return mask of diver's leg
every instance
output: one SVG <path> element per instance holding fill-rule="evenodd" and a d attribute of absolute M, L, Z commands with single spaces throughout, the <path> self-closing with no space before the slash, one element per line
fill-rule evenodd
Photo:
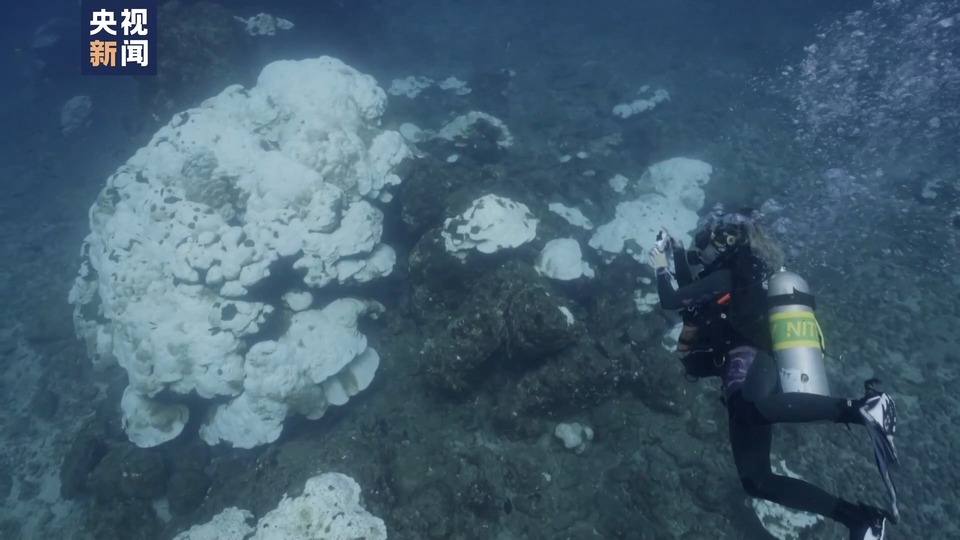
<path fill-rule="evenodd" d="M 850 531 L 850 538 L 859 540 L 882 539 L 886 523 L 886 514 L 879 509 L 861 504 L 857 505 L 837 497 L 814 485 L 802 480 L 774 474 L 771 469 L 770 456 L 772 437 L 772 426 L 768 424 L 754 424 L 756 408 L 744 399 L 742 392 L 737 391 L 727 397 L 730 440 L 734 459 L 742 486 L 749 496 L 770 501 L 793 509 L 810 512 L 832 519 L 846 526 Z"/>
<path fill-rule="evenodd" d="M 743 396 L 747 401 L 756 402 L 768 397 L 779 394 L 780 390 L 779 375 L 778 370 L 771 356 L 752 347 L 745 346 L 732 349 L 728 354 L 731 362 L 731 366 L 726 383 L 728 393 L 737 389 L 738 379 L 743 392 Z"/>
<path fill-rule="evenodd" d="M 864 419 L 860 412 L 862 404 L 857 401 L 812 394 L 793 392 L 773 395 L 754 402 L 761 415 L 770 423 L 802 423 L 828 421 L 855 424 L 864 424 Z"/>
<path fill-rule="evenodd" d="M 888 465 L 897 464 L 899 460 L 894 442 L 896 426 L 896 409 L 894 399 L 873 387 L 878 381 L 872 380 L 865 382 L 865 396 L 854 400 L 797 392 L 783 393 L 779 392 L 777 369 L 771 356 L 749 347 L 738 347 L 729 353 L 730 364 L 725 381 L 727 393 L 737 390 L 737 380 L 744 380 L 741 384 L 745 400 L 756 408 L 755 414 L 764 420 L 757 423 L 804 423 L 828 421 L 866 426 L 876 453 L 877 464 L 892 497 L 895 491 L 886 471 Z"/>
<path fill-rule="evenodd" d="M 729 353 L 730 365 L 729 374 L 725 382 L 728 395 L 742 385 L 745 400 L 754 405 L 767 424 L 782 423 L 802 423 L 822 421 L 829 421 L 858 424 L 865 423 L 859 409 L 863 404 L 858 401 L 848 400 L 813 394 L 797 393 L 780 393 L 779 388 L 779 378 L 774 360 L 770 355 L 750 347 L 737 347 Z M 744 366 L 746 371 L 739 373 L 738 366 Z"/>
<path fill-rule="evenodd" d="M 776 366 L 772 357 L 748 347 L 741 347 L 731 351 L 729 355 L 731 363 L 724 381 L 728 402 L 733 391 L 741 396 L 738 401 L 739 415 L 754 425 L 768 425 L 776 423 L 799 423 L 829 421 L 864 425 L 867 429 L 874 450 L 875 462 L 885 486 L 890 500 L 890 516 L 895 523 L 899 516 L 896 490 L 888 469 L 900 463 L 893 440 L 896 426 L 896 410 L 894 401 L 886 394 L 880 392 L 873 387 L 874 381 L 868 381 L 865 385 L 865 396 L 856 400 L 841 399 L 805 393 L 780 393 Z M 839 509 L 840 515 L 848 515 L 852 511 Z"/>
<path fill-rule="evenodd" d="M 771 469 L 770 456 L 772 437 L 772 426 L 768 424 L 755 424 L 756 417 L 754 408 L 744 398 L 741 392 L 736 392 L 727 398 L 729 417 L 730 440 L 735 462 L 742 485 L 748 495 L 780 504 L 794 509 L 811 512 L 832 518 L 839 499 L 818 487 L 799 479 L 774 474 Z"/>

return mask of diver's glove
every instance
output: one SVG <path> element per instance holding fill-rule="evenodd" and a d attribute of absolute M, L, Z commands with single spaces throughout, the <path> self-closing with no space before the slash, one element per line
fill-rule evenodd
<path fill-rule="evenodd" d="M 664 228 L 663 231 L 670 239 L 670 247 L 675 251 L 684 251 L 685 247 L 683 241 L 672 234 L 668 229 Z"/>
<path fill-rule="evenodd" d="M 654 268 L 658 274 L 662 272 L 668 272 L 668 263 L 666 253 L 654 247 L 649 253 L 650 263 Z"/>
<path fill-rule="evenodd" d="M 672 249 L 673 245 L 673 239 L 669 232 L 665 229 L 661 229 L 657 234 L 654 245 L 649 254 L 650 259 L 650 263 L 654 268 L 658 275 L 662 272 L 668 272 L 668 266 L 667 251 Z"/>

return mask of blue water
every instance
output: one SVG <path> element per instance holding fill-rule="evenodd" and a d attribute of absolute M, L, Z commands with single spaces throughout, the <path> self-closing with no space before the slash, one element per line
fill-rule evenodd
<path fill-rule="evenodd" d="M 77 2 L 65 0 L 9 6 L 1 39 L 0 250 L 0 367 L 0 447 L 0 538 L 170 538 L 233 505 L 261 517 L 319 472 L 344 472 L 360 483 L 364 509 L 383 520 L 390 538 L 535 539 L 546 538 L 769 538 L 739 485 L 726 436 L 726 416 L 713 383 L 687 384 L 660 342 L 675 320 L 635 309 L 633 297 L 650 273 L 627 255 L 610 262 L 588 246 L 589 236 L 548 212 L 547 201 L 581 208 L 596 225 L 609 222 L 620 197 L 606 183 L 618 173 L 636 181 L 650 165 L 678 156 L 712 164 L 701 215 L 715 205 L 763 207 L 791 268 L 806 276 L 817 296 L 818 315 L 834 359 L 827 359 L 833 394 L 857 398 L 863 380 L 877 375 L 898 402 L 900 521 L 887 538 L 959 538 L 955 426 L 960 312 L 956 304 L 960 245 L 960 3 L 949 0 L 814 1 L 400 2 L 341 0 L 229 2 L 214 8 L 183 1 L 169 21 L 195 49 L 159 48 L 160 78 L 80 77 Z M 448 162 L 450 147 L 421 144 L 421 161 L 435 160 L 446 187 L 396 187 L 393 203 L 375 202 L 385 215 L 383 239 L 397 251 L 396 268 L 385 282 L 314 290 L 317 305 L 347 295 L 374 298 L 388 308 L 382 318 L 359 327 L 382 357 L 373 385 L 315 422 L 291 413 L 278 440 L 249 450 L 207 446 L 196 434 L 211 400 L 167 390 L 157 399 L 187 404 L 192 416 L 181 437 L 148 450 L 135 447 L 123 433 L 118 409 L 128 374 L 117 364 L 97 371 L 76 330 L 67 296 L 79 270 L 90 210 L 109 178 L 179 112 L 195 107 L 230 84 L 252 86 L 267 63 L 327 55 L 373 77 L 382 89 L 407 76 L 466 80 L 474 91 L 460 96 L 434 88 L 413 99 L 390 94 L 381 128 L 395 130 L 407 122 L 432 130 L 473 109 L 489 113 L 507 125 L 515 144 L 492 161 L 461 148 L 458 162 Z M 415 261 L 430 235 L 487 189 L 525 201 L 542 222 L 536 241 L 447 281 L 442 261 Z M 865 434 L 831 425 L 777 427 L 773 452 L 790 470 L 846 499 L 886 503 Z M 447 325 L 481 304 L 508 322 L 478 343 L 512 332 L 510 318 L 553 302 L 572 307 L 578 333 L 552 338 L 558 348 L 512 342 L 491 349 L 450 396 L 446 368 L 422 359 L 455 340 Z M 575 287 L 530 277 L 549 299 L 520 286 L 546 240 L 561 236 L 575 236 L 598 277 Z M 232 15 L 247 18 L 261 11 L 290 20 L 295 27 L 272 36 L 245 37 Z M 552 435 L 559 421 L 588 424 L 596 435 L 575 454 Z M 626 119 L 613 115 L 613 107 L 649 94 L 645 87 L 668 91 L 670 99 Z M 89 96 L 91 112 L 66 130 L 60 109 L 73 96 Z M 790 538 L 843 537 L 843 528 L 827 520 Z M 255 295 L 266 299 L 298 278 L 278 271 Z M 423 228 L 411 226 L 410 207 L 433 217 Z M 521 269 L 500 283 L 494 273 L 501 263 Z M 283 321 L 248 340 L 270 338 Z M 488 318 L 462 330 L 480 334 Z M 525 345 L 539 352 L 532 359 L 518 353 Z M 507 289 L 509 303 L 491 301 Z"/>

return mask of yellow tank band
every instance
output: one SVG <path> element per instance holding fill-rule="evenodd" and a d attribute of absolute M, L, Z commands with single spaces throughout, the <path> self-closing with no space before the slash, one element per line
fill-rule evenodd
<path fill-rule="evenodd" d="M 781 342 L 775 343 L 773 347 L 774 351 L 777 351 L 785 349 L 799 347 L 803 347 L 820 348 L 820 342 L 813 340 L 797 340 L 791 341 Z"/>
<path fill-rule="evenodd" d="M 770 315 L 770 320 L 771 322 L 789 318 L 790 319 L 815 319 L 815 315 L 812 311 L 804 310 L 793 310 L 789 311 L 784 311 L 775 313 Z"/>
<path fill-rule="evenodd" d="M 812 311 L 800 310 L 793 310 L 771 314 L 769 319 L 773 350 L 778 351 L 795 347 L 814 347 L 823 349 L 823 339 L 818 321 Z"/>

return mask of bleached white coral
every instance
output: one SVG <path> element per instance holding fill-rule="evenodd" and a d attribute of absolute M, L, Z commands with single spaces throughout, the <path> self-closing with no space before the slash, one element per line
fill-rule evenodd
<path fill-rule="evenodd" d="M 502 148 L 510 148 L 513 144 L 513 137 L 506 125 L 500 120 L 493 116 L 482 112 L 475 111 L 459 116 L 441 128 L 437 135 L 440 138 L 455 142 L 461 141 L 468 137 L 475 123 L 479 121 L 486 121 L 501 132 L 496 143 Z"/>
<path fill-rule="evenodd" d="M 550 240 L 543 249 L 535 262 L 535 268 L 540 274 L 552 279 L 564 281 L 574 280 L 582 277 L 593 278 L 595 274 L 593 269 L 582 258 L 582 254 L 579 243 L 575 240 L 570 238 Z"/>
<path fill-rule="evenodd" d="M 447 252 L 463 259 L 471 249 L 483 253 L 493 253 L 501 249 L 517 247 L 535 238 L 538 221 L 526 205 L 496 195 L 490 194 L 475 200 L 463 214 L 445 220 L 442 232 Z"/>
<path fill-rule="evenodd" d="M 236 16 L 233 18 L 242 23 L 246 32 L 252 36 L 272 36 L 276 34 L 277 30 L 290 30 L 295 26 L 291 21 L 265 13 L 260 13 L 246 19 Z"/>
<path fill-rule="evenodd" d="M 653 109 L 662 102 L 670 99 L 669 93 L 661 88 L 651 93 L 648 86 L 641 87 L 641 92 L 646 97 L 639 98 L 627 103 L 621 103 L 614 107 L 613 114 L 621 118 L 625 119 L 637 114 Z"/>
<path fill-rule="evenodd" d="M 361 283 L 391 273 L 396 258 L 392 248 L 381 243 L 382 213 L 369 201 L 383 198 L 399 180 L 393 169 L 411 153 L 398 133 L 378 129 L 387 97 L 373 80 L 335 59 L 326 57 L 266 65 L 255 86 L 247 90 L 236 84 L 197 107 L 179 114 L 111 176 L 90 212 L 91 231 L 83 247 L 84 262 L 70 295 L 78 333 L 86 341 L 91 358 L 100 366 L 118 361 L 130 378 L 123 411 L 129 436 L 144 447 L 176 437 L 185 422 L 168 422 L 172 397 L 194 393 L 202 398 L 236 401 L 242 395 L 248 410 L 260 415 L 261 424 L 279 424 L 287 410 L 302 410 L 299 404 L 250 401 L 250 354 L 285 292 L 337 282 Z M 303 282 L 286 289 L 264 288 L 272 297 L 250 295 L 276 270 L 303 272 Z M 238 425 L 235 434 L 221 427 L 216 437 L 232 443 L 259 444 L 274 434 L 253 438 Z M 363 348 L 337 365 L 346 366 L 365 352 Z M 302 311 L 298 316 L 318 316 L 316 311 Z M 307 355 L 296 360 L 308 363 L 317 358 Z M 153 399 L 166 391 L 162 406 Z M 303 388 L 323 383 L 313 378 Z M 298 339 L 288 332 L 282 339 Z"/>
<path fill-rule="evenodd" d="M 355 540 L 387 540 L 387 532 L 384 522 L 364 509 L 360 503 L 361 490 L 358 483 L 350 477 L 339 473 L 326 473 L 308 479 L 302 494 L 296 497 L 284 496 L 276 508 L 266 514 L 253 526 L 246 524 L 254 517 L 249 511 L 232 507 L 226 509 L 205 524 L 197 525 L 176 536 L 174 540 Z"/>
<path fill-rule="evenodd" d="M 704 203 L 705 195 L 702 187 L 709 181 L 713 169 L 710 165 L 702 161 L 685 158 L 674 158 L 651 165 L 637 183 L 649 191 L 637 199 L 619 203 L 613 220 L 597 228 L 588 244 L 608 257 L 625 251 L 640 262 L 647 263 L 646 254 L 654 246 L 657 233 L 664 227 L 687 245 L 691 244 L 689 234 L 696 226 L 699 218 L 698 213 Z"/>

